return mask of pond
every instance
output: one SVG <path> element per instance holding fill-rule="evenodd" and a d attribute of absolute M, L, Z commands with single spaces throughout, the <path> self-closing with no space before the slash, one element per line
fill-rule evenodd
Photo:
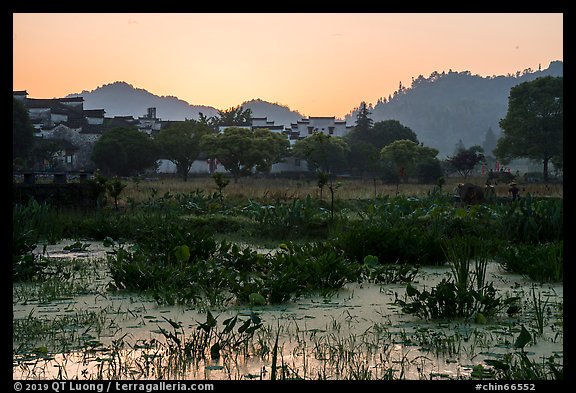
<path fill-rule="evenodd" d="M 502 298 L 518 296 L 521 300 L 518 313 L 499 315 L 488 320 L 425 320 L 402 312 L 395 300 L 406 296 L 406 284 L 349 283 L 330 296 L 306 296 L 278 305 L 230 305 L 223 309 L 164 305 L 139 294 L 108 290 L 110 279 L 106 261 L 106 249 L 100 242 L 88 242 L 90 246 L 81 250 L 63 250 L 72 240 L 36 249 L 55 264 L 54 279 L 34 284 L 13 284 L 13 379 L 184 379 L 229 380 L 252 379 L 408 379 L 460 379 L 490 377 L 490 360 L 505 362 L 521 352 L 538 365 L 551 361 L 561 367 L 563 363 L 563 284 L 538 284 L 520 275 L 505 272 L 495 263 L 488 263 L 487 277 Z M 412 283 L 415 288 L 431 288 L 451 274 L 449 266 L 420 268 Z M 525 330 L 530 333 L 528 341 L 520 347 L 514 345 Z"/>

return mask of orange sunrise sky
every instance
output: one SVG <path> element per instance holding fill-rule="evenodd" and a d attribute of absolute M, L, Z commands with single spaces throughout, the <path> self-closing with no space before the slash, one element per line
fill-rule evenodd
<path fill-rule="evenodd" d="M 30 98 L 54 98 L 93 89 L 117 81 L 124 81 L 154 94 L 175 96 L 194 105 L 207 105 L 223 110 L 256 98 L 285 105 L 305 116 L 334 116 L 342 118 L 363 101 L 373 104 L 397 90 L 400 82 L 407 87 L 420 75 L 427 77 L 434 71 L 467 71 L 481 76 L 504 75 L 529 68 L 547 67 L 552 60 L 563 60 L 563 13 L 224 13 L 14 13 L 13 18 L 13 90 L 27 90 Z"/>

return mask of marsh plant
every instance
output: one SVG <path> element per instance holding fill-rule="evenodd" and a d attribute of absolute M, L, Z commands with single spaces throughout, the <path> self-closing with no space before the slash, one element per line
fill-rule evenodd
<path fill-rule="evenodd" d="M 425 319 L 448 318 L 473 318 L 480 323 L 485 323 L 486 319 L 495 315 L 504 308 L 508 308 L 520 301 L 518 297 L 509 297 L 503 298 L 497 294 L 492 282 L 486 283 L 487 254 L 484 247 L 478 239 L 470 237 L 445 242 L 443 246 L 452 274 L 452 279 L 444 279 L 429 291 L 425 289 L 419 290 L 409 283 L 406 288 L 406 297 L 409 301 L 397 298 L 396 303 L 400 305 L 403 311 L 410 314 L 414 314 Z"/>
<path fill-rule="evenodd" d="M 538 244 L 511 244 L 501 249 L 495 260 L 507 271 L 522 274 L 527 276 L 531 279 L 541 283 L 550 282 L 563 282 L 563 240 Z"/>

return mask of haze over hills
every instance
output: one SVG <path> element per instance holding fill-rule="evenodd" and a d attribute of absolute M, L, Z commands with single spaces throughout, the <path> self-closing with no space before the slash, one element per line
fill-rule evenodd
<path fill-rule="evenodd" d="M 545 69 L 534 71 L 528 69 L 515 75 L 484 77 L 473 75 L 468 71 L 443 73 L 434 72 L 427 79 L 421 75 L 413 80 L 410 88 L 401 88 L 385 99 L 379 100 L 371 110 L 371 117 L 374 122 L 393 119 L 412 129 L 424 145 L 439 149 L 439 159 L 453 154 L 457 143 L 461 140 L 466 148 L 476 145 L 483 145 L 487 132 L 490 127 L 497 138 L 502 134 L 498 122 L 507 114 L 509 93 L 513 86 L 545 76 L 563 76 L 563 61 L 554 61 Z M 344 118 L 351 124 L 355 124 L 357 108 Z"/>
<path fill-rule="evenodd" d="M 380 99 L 371 109 L 371 117 L 374 122 L 393 119 L 412 129 L 424 145 L 439 149 L 439 159 L 453 154 L 456 144 L 461 140 L 465 147 L 483 144 L 488 128 L 499 138 L 501 132 L 498 122 L 506 115 L 510 88 L 520 83 L 536 79 L 541 76 L 563 76 L 563 61 L 554 61 L 545 69 L 534 71 L 528 69 L 513 75 L 485 77 L 474 75 L 467 71 L 434 72 L 427 78 L 421 75 L 413 79 L 411 87 L 402 87 L 388 97 Z M 83 96 L 85 109 L 105 109 L 107 117 L 131 115 L 135 117 L 142 116 L 147 113 L 147 108 L 155 107 L 157 116 L 163 120 L 198 119 L 200 112 L 209 117 L 218 115 L 218 109 L 210 106 L 192 105 L 185 101 L 172 96 L 159 96 L 124 82 L 114 82 L 92 90 L 68 95 L 67 97 Z M 254 117 L 266 117 L 277 125 L 288 126 L 304 117 L 301 113 L 286 106 L 257 99 L 238 104 L 245 109 L 251 109 Z M 355 125 L 357 108 L 353 108 L 345 118 L 349 125 Z M 225 111 L 230 108 L 218 108 Z"/>
<path fill-rule="evenodd" d="M 218 110 L 210 106 L 198 105 L 192 105 L 185 101 L 173 96 L 159 96 L 125 82 L 118 81 L 113 83 L 103 85 L 91 91 L 84 90 L 80 93 L 69 94 L 67 97 L 76 97 L 80 96 L 84 98 L 84 109 L 104 109 L 106 117 L 123 116 L 130 116 L 138 117 L 147 114 L 147 108 L 154 107 L 157 109 L 157 116 L 163 120 L 173 120 L 198 119 L 200 112 L 209 117 L 217 115 Z"/>
<path fill-rule="evenodd" d="M 287 127 L 292 123 L 294 123 L 306 117 L 297 111 L 292 110 L 288 107 L 280 104 L 267 102 L 260 99 L 256 99 L 243 102 L 241 105 L 244 109 L 251 109 L 254 117 L 266 117 L 270 120 L 274 121 L 276 125 L 283 125 Z"/>

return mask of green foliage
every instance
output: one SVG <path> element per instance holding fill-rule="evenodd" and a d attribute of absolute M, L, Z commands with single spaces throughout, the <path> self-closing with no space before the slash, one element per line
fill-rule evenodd
<path fill-rule="evenodd" d="M 280 303 L 309 292 L 318 291 L 324 295 L 328 295 L 340 288 L 347 282 L 356 280 L 359 274 L 358 265 L 350 262 L 346 259 L 342 252 L 334 248 L 328 243 L 317 242 L 300 246 L 289 243 L 282 246 L 281 251 L 272 256 L 268 260 L 265 276 L 264 289 L 260 292 L 268 298 L 269 303 Z"/>
<path fill-rule="evenodd" d="M 130 176 L 135 175 L 147 169 L 154 167 L 158 158 L 158 148 L 151 138 L 146 134 L 134 129 L 122 128 L 115 128 L 103 134 L 95 143 L 92 152 L 92 159 L 98 168 L 107 174 L 113 174 L 121 176 Z"/>
<path fill-rule="evenodd" d="M 514 305 L 518 300 L 517 296 L 504 299 L 498 296 L 492 282 L 486 283 L 486 274 L 488 249 L 479 239 L 471 237 L 465 237 L 443 242 L 443 248 L 451 269 L 452 279 L 444 279 L 429 291 L 425 289 L 421 291 L 409 284 L 406 289 L 407 300 L 396 299 L 396 303 L 400 305 L 403 311 L 410 314 L 414 314 L 425 319 L 450 318 L 474 318 L 479 323 L 485 323 L 486 318 L 490 318 L 503 309 Z"/>
<path fill-rule="evenodd" d="M 18 100 L 13 98 L 13 136 L 12 141 L 13 145 L 12 149 L 13 155 L 13 160 L 18 158 L 24 160 L 24 161 L 28 159 L 34 145 L 34 129 L 27 110 L 25 106 Z"/>
<path fill-rule="evenodd" d="M 317 131 L 316 130 L 313 134 L 295 143 L 292 149 L 293 155 L 298 158 L 305 159 L 308 164 L 308 169 L 315 172 L 319 170 L 325 173 L 336 173 L 346 168 L 346 161 L 349 150 L 349 147 L 344 138 L 340 137 L 327 135 Z"/>
<path fill-rule="evenodd" d="M 525 275 L 531 279 L 542 283 L 547 282 L 563 282 L 563 240 L 554 242 L 535 244 L 510 244 L 506 247 L 503 247 L 494 259 L 507 271 Z"/>
<path fill-rule="evenodd" d="M 187 121 L 174 123 L 163 129 L 159 132 L 155 139 L 160 148 L 161 153 L 161 157 L 171 161 L 177 166 L 177 173 L 181 176 L 184 181 L 187 181 L 188 174 L 194 161 L 198 158 L 201 152 L 201 140 L 202 136 L 209 134 L 211 131 L 210 127 L 194 120 L 185 120 Z"/>
<path fill-rule="evenodd" d="M 240 106 L 232 107 L 226 110 L 218 110 L 218 116 L 210 118 L 210 122 L 216 130 L 219 126 L 245 126 L 251 123 L 252 114 L 252 110 L 249 108 L 245 110 L 239 105 Z"/>
<path fill-rule="evenodd" d="M 498 296 L 492 282 L 477 290 L 471 286 L 464 290 L 454 282 L 447 279 L 443 280 L 430 290 L 425 289 L 419 290 L 409 283 L 406 288 L 406 301 L 396 297 L 395 304 L 400 305 L 403 312 L 415 315 L 424 319 L 431 319 L 474 318 L 481 314 L 483 318 L 488 318 L 493 316 L 503 309 L 517 302 L 518 298 L 512 297 L 504 299 Z"/>
<path fill-rule="evenodd" d="M 115 209 L 118 209 L 118 203 L 119 197 L 122 192 L 126 187 L 127 185 L 123 183 L 116 177 L 107 181 L 105 184 L 106 189 L 111 198 L 113 198 L 114 202 Z"/>
<path fill-rule="evenodd" d="M 373 127 L 373 121 L 370 117 L 371 113 L 366 102 L 362 101 L 360 104 L 356 117 L 355 130 L 360 133 L 366 132 Z"/>
<path fill-rule="evenodd" d="M 466 179 L 470 174 L 475 167 L 484 160 L 483 149 L 479 146 L 473 146 L 468 149 L 461 150 L 453 156 L 447 158 L 446 162 L 462 176 Z"/>
<path fill-rule="evenodd" d="M 506 380 L 526 381 L 541 380 L 563 380 L 563 366 L 557 362 L 555 355 L 543 358 L 541 362 L 531 359 L 527 352 L 521 351 L 506 354 L 500 359 L 487 359 L 483 361 L 491 368 L 487 368 L 488 375 L 489 379 Z"/>
<path fill-rule="evenodd" d="M 343 286 L 345 282 L 357 279 L 357 267 L 346 260 L 340 252 L 328 244 L 321 243 L 299 246 L 289 244 L 279 253 L 262 255 L 248 248 L 242 248 L 224 241 L 219 243 L 208 237 L 192 232 L 174 222 L 150 229 L 144 233 L 140 233 L 135 244 L 128 248 L 121 247 L 113 250 L 108 259 L 115 288 L 149 292 L 160 303 L 197 303 L 205 300 L 212 305 L 221 305 L 235 298 L 242 302 L 261 302 L 262 297 L 271 303 L 279 303 L 312 291 L 320 291 L 326 295 Z"/>
<path fill-rule="evenodd" d="M 13 211 L 14 276 L 21 280 L 42 276 L 42 261 L 32 257 L 30 252 L 40 240 L 69 238 L 118 239 L 108 259 L 114 288 L 141 291 L 164 303 L 225 305 L 232 301 L 249 304 L 278 303 L 317 291 L 328 296 L 349 281 L 390 282 L 412 282 L 418 266 L 451 263 L 453 278 L 432 291 L 408 290 L 412 298 L 404 301 L 408 310 L 426 316 L 459 315 L 480 320 L 479 314 L 489 319 L 496 310 L 512 305 L 498 296 L 484 278 L 487 258 L 494 258 L 509 270 L 517 270 L 543 281 L 562 280 L 563 250 L 562 241 L 532 243 L 533 238 L 555 238 L 561 234 L 562 201 L 527 198 L 510 205 L 482 205 L 456 208 L 447 195 L 436 193 L 423 197 L 387 197 L 368 202 L 350 202 L 351 210 L 340 209 L 336 222 L 332 223 L 324 202 L 312 197 L 268 204 L 251 201 L 243 205 L 232 205 L 232 200 L 221 203 L 217 192 L 207 195 L 198 190 L 189 193 L 153 195 L 145 202 L 131 204 L 129 214 L 120 214 L 108 208 L 85 214 L 58 211 L 47 205 L 40 205 L 32 200 L 27 206 L 15 205 Z M 217 241 L 212 236 L 215 232 L 285 241 L 278 251 L 262 255 L 251 248 Z M 535 231 L 529 228 L 524 236 L 518 236 L 513 229 L 526 221 L 526 213 L 546 229 Z M 286 241 L 329 238 L 327 241 L 298 245 Z"/>
<path fill-rule="evenodd" d="M 293 238 L 305 236 L 309 236 L 313 237 L 319 234 L 325 233 L 328 227 L 329 215 L 329 211 L 319 205 L 320 204 L 308 195 L 304 200 L 296 199 L 289 203 L 281 202 L 280 201 L 272 205 L 263 205 L 255 201 L 250 200 L 248 204 L 242 209 L 243 213 L 254 220 L 259 224 L 257 230 L 260 235 L 265 235 L 272 238 Z"/>
<path fill-rule="evenodd" d="M 428 157 L 424 157 L 416 164 L 415 171 L 415 175 L 418 179 L 418 183 L 424 183 L 431 184 L 436 183 L 439 179 L 443 177 L 443 171 L 440 162 L 437 158 Z"/>
<path fill-rule="evenodd" d="M 559 241 L 563 239 L 563 199 L 541 198 L 536 198 L 529 195 L 502 208 L 499 213 L 500 217 L 499 221 L 498 232 L 504 234 L 507 239 L 516 242 L 537 244 L 543 242 Z"/>
<path fill-rule="evenodd" d="M 468 227 L 473 228 L 477 226 L 476 218 L 467 219 L 468 212 L 461 218 L 455 215 L 453 206 L 441 196 L 433 196 L 426 198 L 412 198 L 402 197 L 384 198 L 369 206 L 361 212 L 362 221 L 342 223 L 342 229 L 336 234 L 338 244 L 344 251 L 348 258 L 361 262 L 365 256 L 370 255 L 376 256 L 381 263 L 410 263 L 420 265 L 436 265 L 445 262 L 445 256 L 441 246 L 441 239 L 461 235 Z"/>
<path fill-rule="evenodd" d="M 254 169 L 261 172 L 268 172 L 273 164 L 279 162 L 288 154 L 289 142 L 286 136 L 282 134 L 275 133 L 267 129 L 257 129 L 253 131 L 249 129 L 238 127 L 228 127 L 221 133 L 204 135 L 201 142 L 203 150 L 211 157 L 216 157 L 221 162 L 225 169 L 231 172 L 236 183 L 240 176 L 250 175 Z"/>
<path fill-rule="evenodd" d="M 548 174 L 548 163 L 554 157 L 562 157 L 563 145 L 563 77 L 554 77 L 549 76 L 537 78 L 532 81 L 522 83 L 511 88 L 509 97 L 508 110 L 505 118 L 501 119 L 500 126 L 503 131 L 502 137 L 498 140 L 496 149 L 494 151 L 496 157 L 505 163 L 514 158 L 522 157 L 543 161 L 543 176 L 546 181 Z"/>
<path fill-rule="evenodd" d="M 386 223 L 368 225 L 364 223 L 354 223 L 347 226 L 338 237 L 338 244 L 344 251 L 348 258 L 358 261 L 362 261 L 366 255 L 374 255 L 383 263 L 408 263 L 420 265 L 436 265 L 444 262 L 444 256 L 439 244 L 440 238 L 437 233 L 429 232 L 424 232 L 418 227 L 403 223 L 396 225 L 390 225 Z"/>
<path fill-rule="evenodd" d="M 382 148 L 380 152 L 380 157 L 383 162 L 392 164 L 400 178 L 408 176 L 414 175 L 416 171 L 416 167 L 423 161 L 436 158 L 438 150 L 433 148 L 421 146 L 417 143 L 411 140 L 397 140 Z"/>
<path fill-rule="evenodd" d="M 368 254 L 364 259 L 363 263 L 360 267 L 360 277 L 361 281 L 365 281 L 373 283 L 386 284 L 407 283 L 412 282 L 419 270 L 418 266 L 414 266 L 406 264 L 380 264 L 377 257 Z"/>
<path fill-rule="evenodd" d="M 220 201 L 223 202 L 223 194 L 222 192 L 225 187 L 229 184 L 229 180 L 225 179 L 224 174 L 222 173 L 214 173 L 212 177 L 213 177 L 215 183 L 218 190 L 218 193 L 220 197 Z"/>

